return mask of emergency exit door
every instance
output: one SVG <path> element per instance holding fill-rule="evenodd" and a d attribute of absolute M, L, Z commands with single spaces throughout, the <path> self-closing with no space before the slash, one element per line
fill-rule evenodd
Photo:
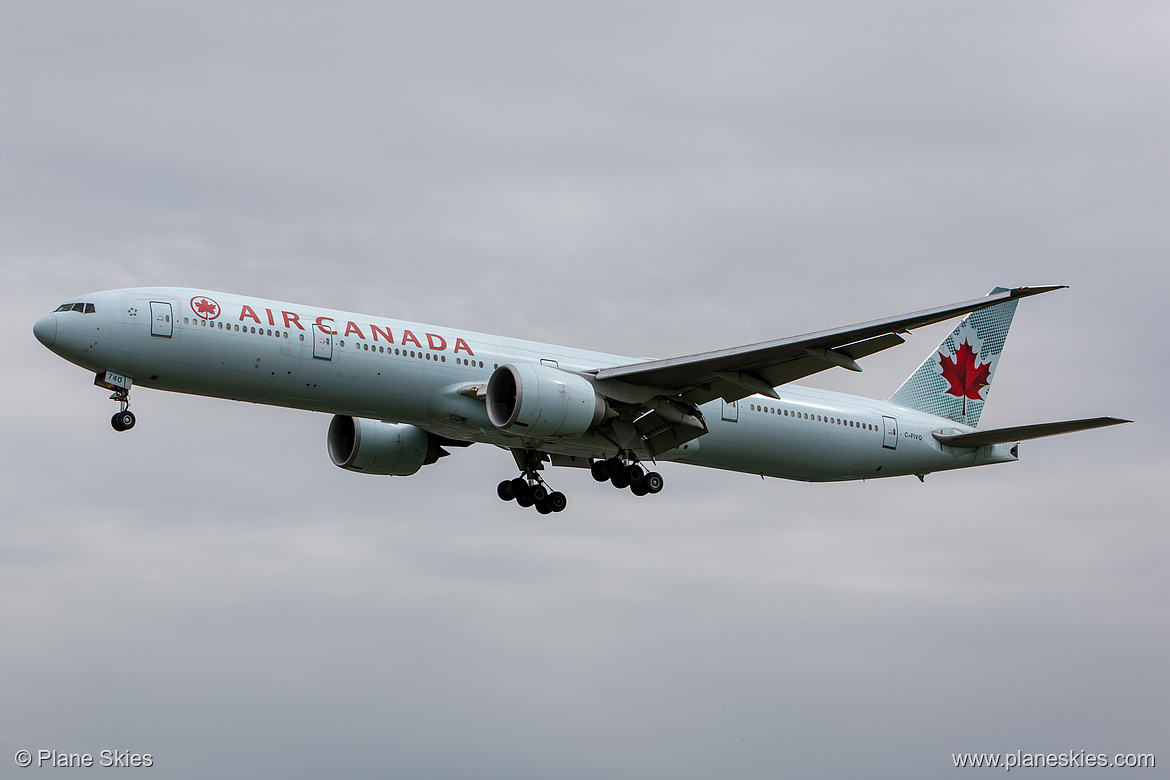
<path fill-rule="evenodd" d="M 160 302 L 150 301 L 151 321 L 151 335 L 168 338 L 172 337 L 173 327 L 171 303 L 165 302 Z"/>
<path fill-rule="evenodd" d="M 884 432 L 883 447 L 892 449 L 896 449 L 898 436 L 897 429 L 897 421 L 894 417 L 883 416 Z"/>
<path fill-rule="evenodd" d="M 332 334 L 320 324 L 313 324 L 313 357 L 317 359 L 331 360 L 333 348 Z"/>

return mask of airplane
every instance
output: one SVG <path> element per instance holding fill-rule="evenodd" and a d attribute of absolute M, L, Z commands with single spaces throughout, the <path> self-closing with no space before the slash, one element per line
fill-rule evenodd
<path fill-rule="evenodd" d="M 510 450 L 521 474 L 498 483 L 497 496 L 545 514 L 565 510 L 568 498 L 548 485 L 542 473 L 547 465 L 589 468 L 594 479 L 642 496 L 661 492 L 664 478 L 646 463 L 674 462 L 802 481 L 841 481 L 915 475 L 1017 460 L 1019 441 L 1129 422 L 1115 417 L 1097 417 L 978 431 L 978 423 L 1019 300 L 1065 286 L 997 288 L 984 297 L 845 327 L 668 359 L 643 359 L 215 291 L 166 287 L 109 290 L 72 298 L 33 325 L 34 336 L 51 351 L 95 374 L 94 384 L 111 391 L 120 408 L 110 421 L 115 431 L 129 431 L 137 421 L 129 408 L 131 386 L 331 413 L 325 444 L 333 464 L 363 474 L 408 476 L 450 454 L 447 450 L 482 442 Z M 960 316 L 961 322 L 886 401 L 791 384 L 796 380 L 836 367 L 861 372 L 859 360 L 903 343 L 911 330 Z"/>

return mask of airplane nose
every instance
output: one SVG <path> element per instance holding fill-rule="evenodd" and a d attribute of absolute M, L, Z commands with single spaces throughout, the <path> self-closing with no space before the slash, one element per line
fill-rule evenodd
<path fill-rule="evenodd" d="M 33 331 L 35 336 L 45 347 L 50 348 L 53 346 L 57 333 L 57 321 L 55 316 L 50 314 L 43 317 L 34 324 Z"/>

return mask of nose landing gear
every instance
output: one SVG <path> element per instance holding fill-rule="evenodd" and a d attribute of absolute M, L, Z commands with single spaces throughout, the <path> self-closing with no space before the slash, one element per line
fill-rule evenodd
<path fill-rule="evenodd" d="M 136 418 L 134 414 L 128 410 L 130 404 L 128 390 L 120 389 L 114 392 L 109 399 L 118 401 L 120 405 L 120 411 L 114 414 L 111 420 L 111 424 L 114 430 L 120 432 L 128 431 L 135 426 Z"/>
<path fill-rule="evenodd" d="M 110 400 L 119 401 L 120 411 L 111 417 L 111 425 L 115 431 L 122 432 L 129 430 L 134 427 L 136 420 L 135 415 L 128 410 L 130 403 L 129 393 L 133 380 L 128 376 L 108 370 L 100 372 L 95 375 L 94 384 L 99 387 L 113 391 Z"/>

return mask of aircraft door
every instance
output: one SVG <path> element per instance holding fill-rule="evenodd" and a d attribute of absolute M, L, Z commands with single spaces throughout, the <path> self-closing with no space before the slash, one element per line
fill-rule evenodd
<path fill-rule="evenodd" d="M 737 422 L 738 420 L 738 402 L 736 401 L 728 402 L 725 400 L 722 401 L 722 421 Z"/>
<path fill-rule="evenodd" d="M 151 301 L 149 305 L 151 313 L 151 335 L 168 338 L 172 337 L 173 329 L 173 321 L 171 304 L 167 302 L 163 302 Z"/>
<path fill-rule="evenodd" d="M 313 324 L 313 357 L 317 359 L 331 360 L 333 349 L 332 334 L 323 326 L 319 324 Z"/>
<path fill-rule="evenodd" d="M 887 416 L 883 416 L 884 432 L 883 447 L 891 449 L 896 449 L 898 435 L 897 430 L 897 422 L 895 418 Z"/>

